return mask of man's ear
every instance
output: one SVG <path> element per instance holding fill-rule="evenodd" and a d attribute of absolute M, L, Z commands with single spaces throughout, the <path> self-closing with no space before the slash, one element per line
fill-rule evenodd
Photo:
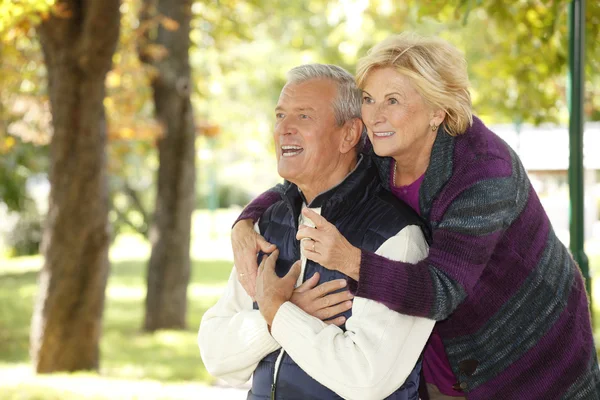
<path fill-rule="evenodd" d="M 354 118 L 351 120 L 346 122 L 343 128 L 343 135 L 342 140 L 340 146 L 340 151 L 343 155 L 353 150 L 359 142 L 362 134 L 363 124 L 360 118 Z"/>

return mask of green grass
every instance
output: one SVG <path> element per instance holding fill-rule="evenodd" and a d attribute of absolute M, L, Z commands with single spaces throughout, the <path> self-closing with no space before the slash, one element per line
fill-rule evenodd
<path fill-rule="evenodd" d="M 67 389 L 78 380 L 107 379 L 113 386 L 115 380 L 137 381 L 141 380 L 157 381 L 162 384 L 192 382 L 209 384 L 213 381 L 202 364 L 196 342 L 197 331 L 203 313 L 217 300 L 230 272 L 231 263 L 224 261 L 193 261 L 190 285 L 188 291 L 188 302 L 187 331 L 166 331 L 150 334 L 141 331 L 144 310 L 145 286 L 145 260 L 121 260 L 113 263 L 107 289 L 103 334 L 101 342 L 101 364 L 100 375 L 65 375 L 72 381 L 65 384 Z M 44 376 L 33 383 L 9 386 L 1 377 L 16 369 L 31 368 L 28 352 L 30 323 L 37 287 L 36 283 L 37 273 L 42 261 L 39 256 L 9 260 L 0 260 L 0 399 L 69 399 L 81 398 L 60 386 L 56 388 L 47 387 Z M 60 379 L 61 375 L 56 375 L 54 380 Z"/>
<path fill-rule="evenodd" d="M 111 273 L 108 284 L 101 349 L 101 373 L 54 374 L 37 376 L 32 373 L 28 352 L 30 320 L 37 288 L 36 279 L 42 260 L 39 256 L 6 260 L 0 259 L 0 400 L 70 400 L 89 399 L 93 400 L 134 399 L 214 399 L 201 392 L 202 386 L 214 382 L 202 364 L 196 342 L 197 329 L 203 313 L 217 300 L 230 272 L 231 263 L 226 261 L 194 261 L 188 295 L 188 329 L 184 331 L 164 331 L 152 334 L 141 332 L 145 291 L 146 243 L 128 253 L 132 240 L 114 250 Z M 596 279 L 593 286 L 595 303 L 593 308 L 596 330 L 596 343 L 600 345 L 600 279 Z M 590 269 L 600 274 L 600 252 L 595 248 L 588 251 Z M 124 254 L 134 254 L 135 259 L 123 259 Z M 227 398 L 245 398 L 241 396 Z"/>

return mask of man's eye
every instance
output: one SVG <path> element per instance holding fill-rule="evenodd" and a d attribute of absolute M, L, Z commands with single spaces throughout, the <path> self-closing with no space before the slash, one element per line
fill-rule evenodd
<path fill-rule="evenodd" d="M 304 114 L 300 114 L 299 117 L 301 119 L 308 119 L 309 117 L 308 115 Z"/>
<path fill-rule="evenodd" d="M 283 113 L 276 113 L 276 119 L 281 119 L 285 116 L 284 115 Z"/>

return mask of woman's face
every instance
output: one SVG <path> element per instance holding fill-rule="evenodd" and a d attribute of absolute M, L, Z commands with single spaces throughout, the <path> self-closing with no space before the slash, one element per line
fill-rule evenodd
<path fill-rule="evenodd" d="M 433 111 L 424 101 L 421 96 L 415 89 L 409 79 L 392 68 L 387 67 L 373 70 L 367 77 L 363 89 L 362 116 L 368 130 L 368 135 L 376 154 L 380 156 L 403 157 L 421 153 L 427 145 L 430 151 L 435 139 L 436 132 L 431 130 L 431 126 L 436 122 Z"/>

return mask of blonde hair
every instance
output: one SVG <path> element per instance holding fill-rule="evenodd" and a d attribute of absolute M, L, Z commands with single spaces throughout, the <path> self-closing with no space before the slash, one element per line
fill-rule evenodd
<path fill-rule="evenodd" d="M 459 50 L 447 42 L 437 38 L 422 37 L 413 33 L 404 33 L 389 37 L 370 49 L 367 54 L 358 61 L 356 79 L 358 86 L 362 89 L 369 74 L 373 69 L 390 67 L 409 78 L 417 91 L 430 106 L 437 109 L 442 109 L 447 113 L 442 125 L 447 133 L 454 136 L 464 133 L 472 123 L 473 119 L 466 60 Z"/>

